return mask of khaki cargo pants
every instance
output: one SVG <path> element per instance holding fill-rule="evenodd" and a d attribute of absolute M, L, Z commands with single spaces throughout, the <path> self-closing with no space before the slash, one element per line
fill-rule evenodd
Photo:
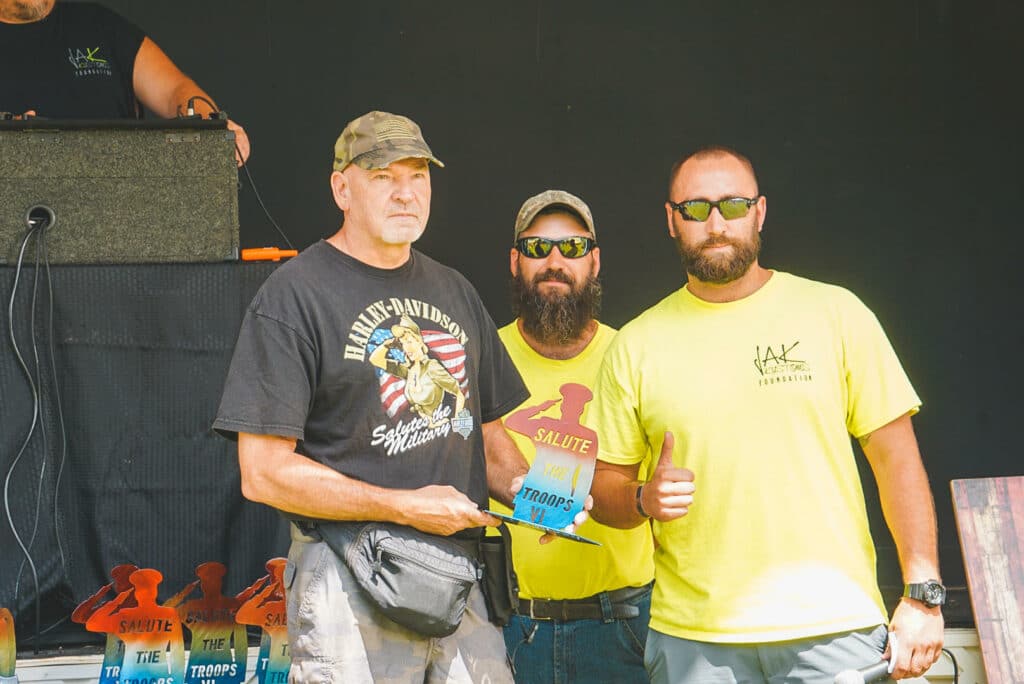
<path fill-rule="evenodd" d="M 347 567 L 323 541 L 304 535 L 292 524 L 292 541 L 284 578 L 286 588 L 289 643 L 292 660 L 289 683 L 315 684 L 334 682 L 355 683 L 512 684 L 513 680 L 507 661 L 505 646 L 501 631 L 487 620 L 483 595 L 478 584 L 471 592 L 464 617 L 457 631 L 448 637 L 438 638 L 425 637 L 400 626 L 382 615 L 358 587 Z"/>

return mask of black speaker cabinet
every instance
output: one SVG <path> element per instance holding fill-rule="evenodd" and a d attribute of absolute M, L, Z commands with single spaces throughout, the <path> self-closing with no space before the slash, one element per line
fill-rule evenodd
<path fill-rule="evenodd" d="M 30 225 L 42 220 L 51 222 L 44 239 L 50 263 L 72 264 L 182 262 L 211 262 L 237 259 L 239 249 L 237 171 L 234 155 L 234 135 L 222 120 L 73 121 L 36 119 L 25 121 L 0 121 L 0 263 L 15 264 Z M 26 260 L 35 260 L 35 239 L 26 250 Z"/>

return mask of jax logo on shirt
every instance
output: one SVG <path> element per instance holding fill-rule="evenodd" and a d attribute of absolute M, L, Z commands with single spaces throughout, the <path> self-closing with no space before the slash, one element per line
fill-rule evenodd
<path fill-rule="evenodd" d="M 101 47 L 88 47 L 76 48 L 68 47 L 67 52 L 68 60 L 72 66 L 76 77 L 97 76 L 104 76 L 108 77 L 112 75 L 112 69 L 108 60 L 104 55 L 106 51 Z"/>
<path fill-rule="evenodd" d="M 754 365 L 758 373 L 758 386 L 766 386 L 794 382 L 808 382 L 813 380 L 812 372 L 808 363 L 802 359 L 796 349 L 801 342 L 795 341 L 790 343 L 770 344 L 763 346 L 759 345 L 755 347 Z"/>

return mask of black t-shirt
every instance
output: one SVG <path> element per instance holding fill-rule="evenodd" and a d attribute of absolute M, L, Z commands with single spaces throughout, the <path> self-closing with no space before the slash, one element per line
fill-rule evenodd
<path fill-rule="evenodd" d="M 108 9 L 93 3 L 74 3 L 58 2 L 43 21 L 26 24 L 0 23 L 0 95 L 0 110 L 17 114 L 34 109 L 41 118 L 138 118 L 141 111 L 134 96 L 133 81 L 134 60 L 145 35 L 139 28 Z"/>
<path fill-rule="evenodd" d="M 407 263 L 392 271 L 371 267 L 320 241 L 274 272 L 254 298 L 243 321 L 214 428 L 229 436 L 244 432 L 297 438 L 299 452 L 346 475 L 378 486 L 411 489 L 431 484 L 451 484 L 483 508 L 488 498 L 481 424 L 497 419 L 526 399 L 529 395 L 476 291 L 462 275 L 415 250 Z"/>

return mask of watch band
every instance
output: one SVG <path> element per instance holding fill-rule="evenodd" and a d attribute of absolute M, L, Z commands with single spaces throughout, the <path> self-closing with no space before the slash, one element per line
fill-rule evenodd
<path fill-rule="evenodd" d="M 636 510 L 642 517 L 647 518 L 652 517 L 643 509 L 642 500 L 642 491 L 645 483 L 641 483 L 636 489 L 635 500 Z"/>
<path fill-rule="evenodd" d="M 909 598 L 919 601 L 929 607 L 936 607 L 944 605 L 946 596 L 946 589 L 938 580 L 930 579 L 923 582 L 906 584 L 904 588 L 903 596 Z"/>

